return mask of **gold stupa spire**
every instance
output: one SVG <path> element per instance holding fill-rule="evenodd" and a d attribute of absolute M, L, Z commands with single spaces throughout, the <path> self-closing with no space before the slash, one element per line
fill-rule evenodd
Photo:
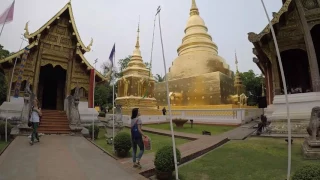
<path fill-rule="evenodd" d="M 138 50 L 140 47 L 139 40 L 140 26 L 140 18 L 139 16 L 138 28 L 137 33 L 137 37 L 136 46 L 135 46 Z"/>
<path fill-rule="evenodd" d="M 236 69 L 236 73 L 240 72 L 238 70 L 238 63 L 237 54 L 235 50 L 235 61 Z"/>
<path fill-rule="evenodd" d="M 199 11 L 197 7 L 196 2 L 195 0 L 192 0 L 192 5 L 190 11 L 190 16 L 195 15 L 199 15 Z"/>
<path fill-rule="evenodd" d="M 140 44 L 139 40 L 140 36 L 139 38 L 140 28 L 140 16 L 139 19 L 137 33 L 137 38 L 134 53 L 133 51 L 133 56 L 140 56 L 141 58 Z"/>

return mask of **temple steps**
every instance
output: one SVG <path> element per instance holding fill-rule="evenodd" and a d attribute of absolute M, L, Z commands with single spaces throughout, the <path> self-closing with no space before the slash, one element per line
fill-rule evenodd
<path fill-rule="evenodd" d="M 65 112 L 56 110 L 42 110 L 42 117 L 38 131 L 39 133 L 50 134 L 67 134 L 71 133 L 71 131 L 69 127 L 69 124 L 67 116 Z"/>

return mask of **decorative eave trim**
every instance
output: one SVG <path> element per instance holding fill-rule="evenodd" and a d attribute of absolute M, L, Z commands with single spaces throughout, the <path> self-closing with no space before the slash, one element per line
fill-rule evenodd
<path fill-rule="evenodd" d="M 28 29 L 28 21 L 25 28 L 26 31 L 24 35 L 26 39 L 27 37 L 28 39 L 33 38 L 51 25 L 55 20 L 60 18 L 60 15 L 64 13 L 67 9 L 69 11 L 70 19 L 70 21 L 69 21 L 72 25 L 74 31 L 74 35 L 76 36 L 78 42 L 81 47 L 85 52 L 89 52 L 91 49 L 91 48 L 93 41 L 91 40 L 90 44 L 87 46 L 85 46 L 81 39 L 76 26 L 74 18 L 73 13 L 72 7 L 70 2 L 69 2 L 55 15 L 46 23 L 39 29 L 33 33 L 29 34 Z"/>
<path fill-rule="evenodd" d="M 77 48 L 76 54 L 78 54 L 82 61 L 81 63 L 85 64 L 87 66 L 87 70 L 95 69 L 94 68 L 87 60 L 84 56 L 82 52 L 78 49 Z M 103 80 L 101 81 L 105 81 L 109 79 L 109 77 L 106 77 L 99 72 L 100 71 L 94 71 L 96 72 L 96 76 L 97 76 Z"/>
<path fill-rule="evenodd" d="M 24 49 L 26 48 L 24 48 L 15 53 L 10 56 L 3 59 L 0 59 L 0 64 L 1 64 L 5 62 L 10 61 L 8 62 L 13 61 L 11 60 L 17 57 L 20 56 L 24 53 Z M 34 46 L 38 45 L 38 41 L 34 41 L 34 42 L 27 46 L 26 47 L 31 50 Z"/>
<path fill-rule="evenodd" d="M 280 17 L 287 12 L 290 5 L 292 1 L 293 0 L 286 0 L 286 1 L 281 8 L 278 13 L 275 13 L 273 19 L 272 18 L 271 23 L 274 27 L 275 24 L 279 23 Z M 251 43 L 260 41 L 262 37 L 270 33 L 270 28 L 269 23 L 263 30 L 263 31 L 258 34 L 251 32 L 248 33 L 248 38 Z"/>

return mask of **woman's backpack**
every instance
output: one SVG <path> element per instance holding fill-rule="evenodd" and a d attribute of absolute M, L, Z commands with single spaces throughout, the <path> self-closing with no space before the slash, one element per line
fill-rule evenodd
<path fill-rule="evenodd" d="M 131 128 L 131 131 L 132 139 L 137 139 L 142 138 L 142 137 L 139 131 L 137 122 L 139 121 L 137 119 L 134 124 Z"/>

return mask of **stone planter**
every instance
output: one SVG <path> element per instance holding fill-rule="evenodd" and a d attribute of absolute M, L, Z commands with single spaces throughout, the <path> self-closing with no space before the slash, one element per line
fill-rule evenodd
<path fill-rule="evenodd" d="M 156 170 L 156 176 L 158 180 L 167 180 L 172 179 L 172 171 L 170 172 L 163 172 Z"/>
<path fill-rule="evenodd" d="M 189 120 L 181 119 L 175 119 L 171 121 L 174 123 L 175 123 L 177 128 L 183 128 L 183 125 Z"/>

